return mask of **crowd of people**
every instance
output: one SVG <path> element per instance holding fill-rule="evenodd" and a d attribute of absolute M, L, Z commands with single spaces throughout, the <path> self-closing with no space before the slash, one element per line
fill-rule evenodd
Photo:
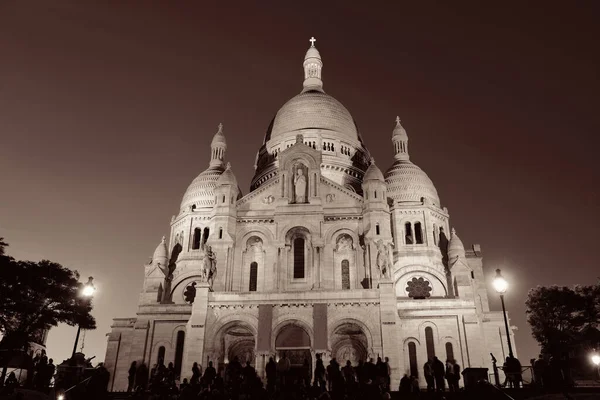
<path fill-rule="evenodd" d="M 331 359 L 326 367 L 320 355 L 317 356 L 313 379 L 310 362 L 306 359 L 301 367 L 293 366 L 288 356 L 284 353 L 277 363 L 272 356 L 265 367 L 266 384 L 258 375 L 254 367 L 248 361 L 244 366 L 236 357 L 218 372 L 210 361 L 204 371 L 198 363 L 193 363 L 191 380 L 185 379 L 178 385 L 178 378 L 173 363 L 154 365 L 149 372 L 145 364 L 132 363 L 129 370 L 128 392 L 135 396 L 150 395 L 156 398 L 203 399 L 271 399 L 285 398 L 298 399 L 327 399 L 389 398 L 390 384 L 390 373 L 389 360 L 378 357 L 376 363 L 373 358 L 366 362 L 360 362 L 354 367 L 349 360 L 342 368 L 335 358 Z"/>
<path fill-rule="evenodd" d="M 52 359 L 47 357 L 46 353 L 43 350 L 32 359 L 32 368 L 28 370 L 33 373 L 26 378 L 25 386 L 46 393 L 48 393 L 53 378 L 56 371 L 56 367 Z M 20 386 L 20 382 L 13 370 L 8 375 L 3 388 L 2 394 L 7 393 L 12 393 L 16 388 Z"/>

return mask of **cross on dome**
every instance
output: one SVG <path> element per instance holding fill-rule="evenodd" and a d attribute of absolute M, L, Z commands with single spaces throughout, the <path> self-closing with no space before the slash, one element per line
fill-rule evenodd
<path fill-rule="evenodd" d="M 401 121 L 399 116 L 397 116 L 395 122 L 396 120 L 396 124 L 399 125 L 400 125 L 400 123 Z"/>
<path fill-rule="evenodd" d="M 315 44 L 316 40 L 314 37 L 310 37 L 312 38 L 309 40 L 311 43 L 311 47 L 315 47 L 314 42 Z"/>
<path fill-rule="evenodd" d="M 218 133 L 222 133 L 223 131 L 223 124 L 221 123 L 219 123 L 218 128 Z"/>

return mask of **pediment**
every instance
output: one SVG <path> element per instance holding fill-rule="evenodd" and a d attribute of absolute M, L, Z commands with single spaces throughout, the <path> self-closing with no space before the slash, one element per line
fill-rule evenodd
<path fill-rule="evenodd" d="M 160 269 L 160 264 L 156 265 L 148 264 L 150 265 L 146 265 L 147 272 L 146 275 L 147 278 L 159 278 L 164 279 L 165 275 L 165 274 L 161 268 Z"/>
<path fill-rule="evenodd" d="M 276 205 L 277 198 L 281 197 L 281 188 L 279 184 L 280 180 L 278 176 L 274 176 L 268 183 L 261 186 L 257 189 L 247 194 L 238 201 L 236 205 L 238 211 L 263 210 L 274 210 Z"/>
<path fill-rule="evenodd" d="M 324 207 L 362 207 L 363 203 L 363 197 L 352 190 L 342 186 L 333 181 L 321 176 L 320 183 L 320 192 Z"/>

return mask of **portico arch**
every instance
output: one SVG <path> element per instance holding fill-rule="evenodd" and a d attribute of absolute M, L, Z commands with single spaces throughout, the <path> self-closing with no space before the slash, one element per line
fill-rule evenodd
<path fill-rule="evenodd" d="M 361 361 L 366 361 L 369 351 L 369 341 L 365 332 L 363 325 L 354 320 L 349 319 L 341 322 L 334 328 L 330 335 L 332 357 L 336 358 L 341 365 L 345 364 L 349 360 L 355 367 Z"/>

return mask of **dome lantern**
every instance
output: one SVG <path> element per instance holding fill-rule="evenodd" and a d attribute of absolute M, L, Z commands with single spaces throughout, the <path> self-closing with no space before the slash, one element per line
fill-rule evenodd
<path fill-rule="evenodd" d="M 406 130 L 402 127 L 399 115 L 396 118 L 396 125 L 393 131 L 392 142 L 393 142 L 395 154 L 394 157 L 397 160 L 409 160 L 408 145 L 408 136 Z"/>
<path fill-rule="evenodd" d="M 304 69 L 304 75 L 303 92 L 312 90 L 323 91 L 323 83 L 321 78 L 321 74 L 323 65 L 320 54 L 314 44 L 316 40 L 313 36 L 310 40 L 311 45 L 307 52 L 303 63 Z"/>
<path fill-rule="evenodd" d="M 209 165 L 212 167 L 222 166 L 225 153 L 227 146 L 225 137 L 223 133 L 223 125 L 221 122 L 218 126 L 218 131 L 214 136 L 211 143 L 211 160 Z"/>

